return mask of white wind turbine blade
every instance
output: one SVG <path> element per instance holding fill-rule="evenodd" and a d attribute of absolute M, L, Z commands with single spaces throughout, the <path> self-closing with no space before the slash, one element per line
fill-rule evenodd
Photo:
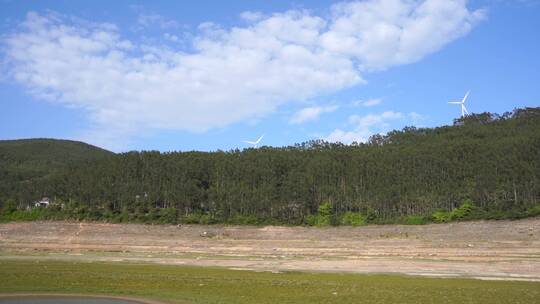
<path fill-rule="evenodd" d="M 462 104 L 462 112 L 464 112 L 463 116 L 464 115 L 466 114 L 469 115 L 469 113 L 466 108 L 464 104 Z"/>
<path fill-rule="evenodd" d="M 257 144 L 261 141 L 265 134 L 261 135 L 257 140 L 256 142 L 255 140 L 255 144 Z"/>
<path fill-rule="evenodd" d="M 251 141 L 243 140 L 243 142 L 254 146 L 256 149 L 258 146 L 258 145 L 265 135 L 264 133 L 263 135 L 262 135 L 255 141 Z"/>
<path fill-rule="evenodd" d="M 470 91 L 468 91 L 461 102 L 462 103 L 464 104 L 470 93 Z"/>
<path fill-rule="evenodd" d="M 462 104 L 462 102 L 460 101 L 452 101 L 447 103 L 451 104 Z"/>

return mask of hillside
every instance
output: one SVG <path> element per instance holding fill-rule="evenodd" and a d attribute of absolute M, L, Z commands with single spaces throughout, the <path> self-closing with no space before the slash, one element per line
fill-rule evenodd
<path fill-rule="evenodd" d="M 31 200 L 42 195 L 54 196 L 58 202 L 71 202 L 55 213 L 49 208 L 46 213 L 31 216 L 50 218 L 103 219 L 114 221 L 206 223 L 264 223 L 326 225 L 335 224 L 358 225 L 369 223 L 401 222 L 408 223 L 441 222 L 474 218 L 515 218 L 536 215 L 540 209 L 540 108 L 526 108 L 499 115 L 489 113 L 475 114 L 456 121 L 454 125 L 435 128 L 420 128 L 409 127 L 383 135 L 375 135 L 366 143 L 347 145 L 314 141 L 288 147 L 264 147 L 257 149 L 209 152 L 129 152 L 87 162 L 72 162 L 48 177 L 33 181 L 23 188 L 6 189 L 3 200 L 11 199 L 21 208 Z"/>
<path fill-rule="evenodd" d="M 94 161 L 102 159 L 113 154 L 112 152 L 81 142 L 67 140 L 49 139 L 20 139 L 18 140 L 0 140 L 0 199 L 7 192 L 24 184 L 29 184 L 38 180 L 50 177 L 54 174 L 67 168 L 68 165 L 84 161 Z"/>
<path fill-rule="evenodd" d="M 13 161 L 36 162 L 60 164 L 65 164 L 69 162 L 84 160 L 92 160 L 101 158 L 105 156 L 112 155 L 113 153 L 98 147 L 87 144 L 83 142 L 67 140 L 51 139 L 38 138 L 36 139 L 0 140 L 0 155 L 3 160 Z"/>

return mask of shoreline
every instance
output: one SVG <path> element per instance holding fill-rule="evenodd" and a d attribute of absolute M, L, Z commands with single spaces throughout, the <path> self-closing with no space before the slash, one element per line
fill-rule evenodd
<path fill-rule="evenodd" d="M 219 265 L 217 260 L 198 263 L 188 260 L 180 262 L 165 263 L 146 260 L 132 260 L 128 261 L 108 260 L 84 260 L 80 261 L 57 258 L 50 259 L 46 258 L 31 256 L 13 255 L 11 256 L 0 256 L 0 262 L 5 261 L 31 261 L 56 262 L 93 263 L 99 263 L 121 265 L 163 266 L 198 268 L 211 268 L 227 270 L 252 272 L 259 273 L 263 272 L 276 274 L 290 272 L 296 272 L 316 274 L 345 274 L 365 276 L 374 275 L 383 275 L 416 278 L 449 279 L 479 280 L 486 281 L 528 282 L 536 283 L 540 282 L 540 277 L 536 276 L 516 275 L 509 275 L 469 274 L 450 272 L 440 272 L 402 271 L 373 271 L 369 270 L 365 271 L 340 269 L 325 269 L 293 268 L 259 267 L 255 266 L 231 264 L 229 265 Z M 150 304 L 168 304 L 165 302 L 150 302 Z M 113 296 L 102 296 L 110 298 Z M 3 296 L 0 291 L 0 298 Z M 98 294 L 94 296 L 100 297 Z"/>
<path fill-rule="evenodd" d="M 458 279 L 426 278 L 397 275 L 358 275 L 335 273 L 307 273 L 299 271 L 278 273 L 260 273 L 219 268 L 169 267 L 136 264 L 128 265 L 93 263 L 87 264 L 69 263 L 37 263 L 30 261 L 26 262 L 0 263 L 0 271 L 3 275 L 2 292 L 0 299 L 8 299 L 7 295 L 15 296 L 12 300 L 32 302 L 42 296 L 43 302 L 88 302 L 99 302 L 89 297 L 104 298 L 102 302 L 131 301 L 124 304 L 151 303 L 162 304 L 185 303 L 236 303 L 240 304 L 263 303 L 267 304 L 280 303 L 356 303 L 359 297 L 370 303 L 394 303 L 396 298 L 408 299 L 413 289 L 417 295 L 406 303 L 431 303 L 433 299 L 444 295 L 453 303 L 475 302 L 482 303 L 514 303 L 516 298 L 522 298 L 524 303 L 533 303 L 540 297 L 539 282 L 525 282 L 486 281 L 470 279 Z M 53 298 L 56 296 L 78 296 L 87 298 Z M 482 301 L 472 301 L 481 295 Z M 48 280 L 55 275 L 58 279 Z M 489 294 L 484 293 L 489 288 Z"/>
<path fill-rule="evenodd" d="M 37 297 L 64 298 L 81 298 L 104 299 L 109 299 L 129 301 L 134 303 L 147 304 L 170 304 L 170 302 L 158 301 L 159 300 L 146 299 L 137 297 L 125 296 L 104 295 L 94 294 L 74 294 L 66 293 L 68 294 L 56 293 L 4 293 L 6 294 L 0 292 L 0 300 L 7 298 L 33 298 Z"/>
<path fill-rule="evenodd" d="M 444 277 L 481 278 L 485 280 L 540 281 L 540 218 L 515 221 L 469 222 L 416 226 L 375 226 L 323 228 L 267 226 L 263 227 L 237 226 L 154 226 L 131 224 L 113 224 L 46 222 L 31 222 L 0 224 L 0 260 L 52 260 L 76 262 L 109 262 L 230 268 L 272 272 L 293 271 L 373 274 L 382 273 Z"/>

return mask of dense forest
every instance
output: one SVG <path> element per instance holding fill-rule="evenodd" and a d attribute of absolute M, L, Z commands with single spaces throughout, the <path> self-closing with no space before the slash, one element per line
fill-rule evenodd
<path fill-rule="evenodd" d="M 515 218 L 540 215 L 540 108 L 524 108 L 500 115 L 489 113 L 475 114 L 456 120 L 453 125 L 434 128 L 420 128 L 410 127 L 371 137 L 368 142 L 349 145 L 312 141 L 293 146 L 210 152 L 167 152 L 147 151 L 116 154 L 81 143 L 49 140 L 0 141 L 0 199 L 3 220 L 32 219 L 72 219 L 105 220 L 115 222 L 188 223 L 282 224 L 305 224 L 314 225 L 382 223 L 396 222 L 414 224 L 476 218 Z M 32 207 L 31 203 L 44 196 L 50 197 L 53 203 L 48 207 Z"/>

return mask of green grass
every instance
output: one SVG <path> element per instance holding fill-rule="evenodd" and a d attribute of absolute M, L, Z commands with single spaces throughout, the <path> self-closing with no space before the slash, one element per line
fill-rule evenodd
<path fill-rule="evenodd" d="M 442 279 L 381 275 L 368 275 L 288 272 L 284 273 L 265 273 L 246 271 L 238 271 L 219 268 L 208 268 L 160 265 L 146 265 L 122 263 L 83 263 L 28 261 L 5 261 L 0 261 L 0 293 L 28 292 L 35 293 L 66 293 L 132 296 L 178 303 L 339 303 L 529 303 L 540 303 L 540 283 L 530 282 L 486 281 L 462 279 Z"/>

